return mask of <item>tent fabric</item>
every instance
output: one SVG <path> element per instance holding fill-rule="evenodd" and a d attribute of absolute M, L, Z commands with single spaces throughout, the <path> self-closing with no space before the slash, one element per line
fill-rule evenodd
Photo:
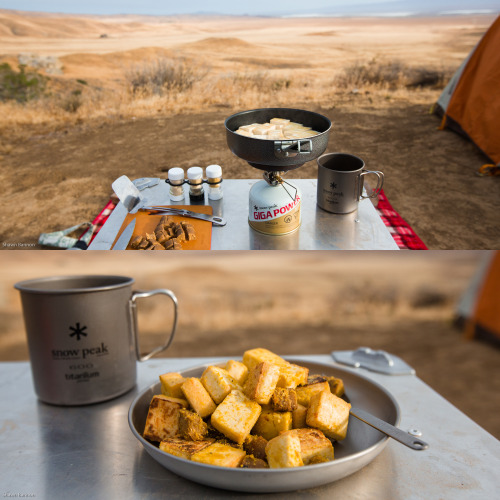
<path fill-rule="evenodd" d="M 471 298 L 470 303 L 475 302 L 471 309 L 471 313 L 466 322 L 466 328 L 465 332 L 467 338 L 472 338 L 476 336 L 478 332 L 485 332 L 491 337 L 500 341 L 500 251 L 496 251 L 485 271 L 481 285 L 478 288 L 477 295 Z"/>
<path fill-rule="evenodd" d="M 464 69 L 472 54 L 472 51 L 467 58 L 463 61 L 459 67 L 446 86 L 438 99 L 437 104 L 438 108 L 435 110 L 441 115 L 443 115 L 447 109 L 451 98 L 462 75 Z"/>
<path fill-rule="evenodd" d="M 491 26 L 447 86 L 439 99 L 437 109 L 442 108 L 445 114 L 444 124 L 463 132 L 481 149 L 488 158 L 496 164 L 500 163 L 500 19 L 500 15 Z"/>

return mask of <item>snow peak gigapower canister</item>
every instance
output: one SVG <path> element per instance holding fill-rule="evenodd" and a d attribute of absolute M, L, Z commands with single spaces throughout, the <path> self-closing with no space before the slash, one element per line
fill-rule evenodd
<path fill-rule="evenodd" d="M 249 223 L 252 228 L 262 233 L 273 235 L 281 235 L 291 233 L 299 228 L 301 219 L 300 213 L 301 205 L 301 194 L 297 187 L 283 180 L 279 172 L 264 172 L 264 180 L 259 181 L 252 186 L 249 197 Z"/>

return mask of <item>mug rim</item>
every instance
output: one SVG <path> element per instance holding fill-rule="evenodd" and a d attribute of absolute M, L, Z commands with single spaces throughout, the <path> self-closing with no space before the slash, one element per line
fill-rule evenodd
<path fill-rule="evenodd" d="M 337 152 L 331 153 L 326 153 L 317 158 L 318 168 L 322 168 L 328 171 L 339 173 L 347 174 L 351 174 L 357 172 L 364 169 L 366 165 L 363 159 L 353 154 L 349 153 Z M 331 168 L 321 164 L 320 160 L 326 157 L 346 157 L 358 160 L 362 163 L 360 167 L 352 170 L 338 170 L 334 168 Z"/>
<path fill-rule="evenodd" d="M 13 287 L 25 293 L 41 294 L 48 295 L 86 293 L 91 292 L 112 290 L 127 287 L 134 283 L 134 279 L 126 276 L 112 275 L 56 275 L 26 280 L 16 283 Z M 58 288 L 51 288 L 43 285 L 50 284 L 54 284 L 58 282 L 62 283 L 72 281 L 81 282 L 92 280 L 101 280 L 102 284 L 98 284 L 94 286 L 75 286 L 67 288 L 62 287 Z"/>

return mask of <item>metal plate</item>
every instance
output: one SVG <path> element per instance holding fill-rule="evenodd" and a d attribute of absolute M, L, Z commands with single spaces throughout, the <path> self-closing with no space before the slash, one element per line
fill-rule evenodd
<path fill-rule="evenodd" d="M 195 482 L 214 487 L 230 490 L 250 492 L 280 492 L 300 490 L 327 484 L 345 477 L 361 469 L 369 463 L 383 450 L 388 440 L 386 436 L 353 417 L 349 419 L 347 436 L 345 440 L 334 445 L 335 460 L 330 462 L 289 469 L 247 469 L 227 468 L 201 464 L 173 456 L 160 450 L 142 437 L 149 405 L 153 395 L 161 393 L 159 381 L 140 393 L 132 403 L 129 412 L 129 426 L 146 451 L 153 459 L 172 472 Z M 350 403 L 371 413 L 393 425 L 398 425 L 400 417 L 399 407 L 393 396 L 380 385 L 350 370 L 323 364 L 303 361 L 299 358 L 287 358 L 295 363 L 309 368 L 311 374 L 333 375 L 343 379 Z M 180 372 L 183 377 L 199 377 L 208 364 Z"/>

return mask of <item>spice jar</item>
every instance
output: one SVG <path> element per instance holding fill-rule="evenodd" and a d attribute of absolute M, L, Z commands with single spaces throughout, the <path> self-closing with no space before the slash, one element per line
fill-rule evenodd
<path fill-rule="evenodd" d="M 187 170 L 188 182 L 190 187 L 189 192 L 190 199 L 193 201 L 204 201 L 203 177 L 203 172 L 202 168 L 198 167 L 192 167 Z"/>
<path fill-rule="evenodd" d="M 184 182 L 184 169 L 176 167 L 169 169 L 168 174 L 168 178 L 170 185 L 169 196 L 171 201 L 181 201 L 185 198 L 183 186 Z"/>
<path fill-rule="evenodd" d="M 213 164 L 215 165 L 209 165 L 206 170 L 207 181 L 209 185 L 208 192 L 208 198 L 211 200 L 218 200 L 222 198 L 223 194 L 221 185 L 222 177 L 222 169 L 219 165 Z"/>

